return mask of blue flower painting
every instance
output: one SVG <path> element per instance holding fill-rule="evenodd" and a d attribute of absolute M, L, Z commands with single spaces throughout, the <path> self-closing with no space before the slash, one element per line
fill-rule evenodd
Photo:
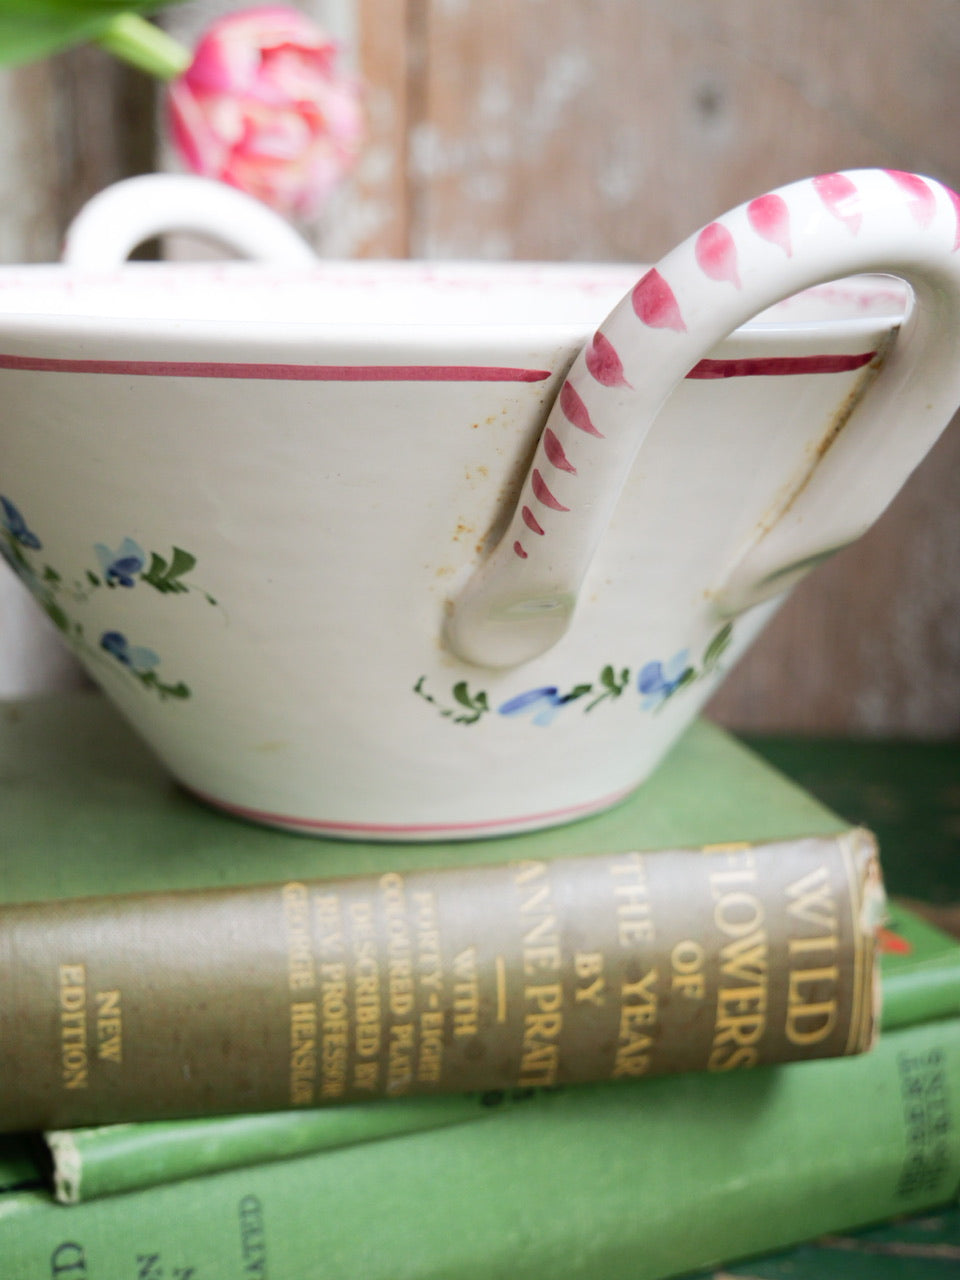
<path fill-rule="evenodd" d="M 142 675 L 148 673 L 160 663 L 159 655 L 149 648 L 131 645 L 125 635 L 118 631 L 106 631 L 101 637 L 99 646 L 114 657 L 123 665 L 129 667 L 135 674 Z"/>
<path fill-rule="evenodd" d="M 132 538 L 126 537 L 116 551 L 101 543 L 95 544 L 94 550 L 100 564 L 104 580 L 108 586 L 119 586 L 132 588 L 138 575 L 142 572 L 146 564 L 146 553 Z"/>
<path fill-rule="evenodd" d="M 192 697 L 190 687 L 182 681 L 168 683 L 161 679 L 157 669 L 161 659 L 156 652 L 146 647 L 132 644 L 121 631 L 107 631 L 100 636 L 100 648 L 112 656 L 135 677 L 143 686 L 156 692 L 163 701 L 169 698 L 184 700 Z"/>
<path fill-rule="evenodd" d="M 689 662 L 689 651 L 685 649 L 676 653 L 665 664 L 658 660 L 648 662 L 639 670 L 637 678 L 637 688 L 642 697 L 641 706 L 644 710 L 657 709 L 680 688 L 691 681 L 697 675 Z"/>
<path fill-rule="evenodd" d="M 210 605 L 216 605 L 215 597 L 182 579 L 196 567 L 196 556 L 176 545 L 168 556 L 146 551 L 131 537 L 125 536 L 116 548 L 103 543 L 93 544 L 100 573 L 86 566 L 81 577 L 66 577 L 61 571 L 33 554 L 44 549 L 44 543 L 28 524 L 17 504 L 0 494 L 0 554 L 27 585 L 51 620 L 74 651 L 91 663 L 115 661 L 143 686 L 164 699 L 186 700 L 192 696 L 190 688 L 184 681 L 169 682 L 160 677 L 160 655 L 148 647 L 131 643 L 124 631 L 112 628 L 101 632 L 96 648 L 77 609 L 84 609 L 103 588 L 132 588 L 140 581 L 162 594 L 181 595 L 197 590 Z M 481 704 L 475 714 L 487 709 Z"/>
<path fill-rule="evenodd" d="M 532 712 L 532 723 L 544 727 L 550 724 L 567 699 L 562 696 L 556 686 L 548 686 L 529 690 L 515 696 L 502 704 L 498 709 L 500 714 L 506 716 L 517 716 Z"/>
<path fill-rule="evenodd" d="M 0 494 L 0 524 L 6 533 L 17 543 L 21 546 L 31 550 L 38 550 L 42 549 L 42 543 L 35 533 L 30 530 L 18 508 L 8 499 Z"/>

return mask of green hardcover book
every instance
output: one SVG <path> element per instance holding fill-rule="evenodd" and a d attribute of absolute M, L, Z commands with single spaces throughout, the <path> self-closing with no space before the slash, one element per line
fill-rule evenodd
<path fill-rule="evenodd" d="M 502 1108 L 529 1100 L 535 1094 L 494 1091 L 481 1094 L 401 1098 L 350 1106 L 190 1120 L 99 1126 L 46 1133 L 52 1163 L 54 1193 L 59 1202 L 67 1204 L 238 1167 L 282 1159 L 498 1115 Z M 880 963 L 883 985 L 882 1020 L 884 1031 L 938 1018 L 960 1016 L 960 942 L 894 901 L 881 934 Z"/>
<path fill-rule="evenodd" d="M 270 1280 L 442 1280 L 657 1280 L 949 1202 L 960 1190 L 960 1019 L 943 1019 L 890 1031 L 870 1054 L 729 1073 L 696 1073 L 546 1092 L 497 1118 L 230 1172 L 64 1208 L 55 1204 L 20 1147 L 10 1153 L 0 1211 L 0 1273 L 20 1280 L 94 1276 L 216 1280 L 269 1275 Z"/>
<path fill-rule="evenodd" d="M 617 809 L 564 828 L 490 841 L 394 846 L 311 840 L 256 828 L 208 810 L 178 792 L 99 698 L 86 696 L 10 706 L 0 716 L 0 873 L 0 1129 L 37 1129 L 343 1103 L 382 1095 L 521 1088 L 857 1053 L 873 1035 L 873 939 L 881 892 L 872 843 L 710 725 L 695 725 L 653 778 Z"/>
<path fill-rule="evenodd" d="M 516 856 L 544 858 L 579 852 L 617 853 L 627 844 L 646 850 L 741 841 L 760 842 L 842 834 L 852 826 L 711 723 L 701 721 L 692 727 L 658 770 L 628 800 L 602 814 L 554 829 L 493 839 L 417 845 L 372 843 L 306 838 L 248 824 L 201 805 L 176 786 L 103 698 L 93 693 L 77 693 L 0 703 L 0 902 L 68 899 L 104 892 L 123 894 L 175 888 L 192 889 L 349 875 L 426 866 L 497 864 Z"/>
<path fill-rule="evenodd" d="M 267 1163 L 469 1122 L 491 1119 L 506 1108 L 536 1096 L 535 1090 L 395 1098 L 340 1106 L 179 1120 L 118 1124 L 49 1131 L 43 1135 L 51 1161 L 54 1197 L 62 1204 L 72 1204 L 137 1189 L 261 1163 Z"/>

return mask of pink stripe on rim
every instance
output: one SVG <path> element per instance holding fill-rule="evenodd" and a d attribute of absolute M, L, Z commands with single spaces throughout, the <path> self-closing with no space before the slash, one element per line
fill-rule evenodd
<path fill-rule="evenodd" d="M 722 379 L 731 377 L 782 376 L 834 373 L 855 371 L 867 365 L 877 354 L 876 350 L 852 355 L 816 355 L 793 357 L 768 357 L 733 359 L 703 359 L 690 370 L 686 377 L 693 380 Z"/>
<path fill-rule="evenodd" d="M 550 377 L 550 370 L 492 366 L 426 365 L 327 365 L 224 362 L 104 360 L 21 356 L 0 354 L 0 368 L 21 371 L 65 373 L 83 373 L 164 377 L 193 377 L 353 382 L 357 381 L 524 382 L 542 381 Z"/>
<path fill-rule="evenodd" d="M 537 827 L 560 823 L 603 810 L 621 801 L 635 789 L 635 784 L 604 796 L 600 799 L 558 809 L 474 822 L 388 824 L 369 824 L 300 818 L 226 802 L 193 788 L 185 788 L 200 800 L 220 810 L 254 822 L 297 831 L 373 839 L 412 838 L 448 835 L 456 837 L 482 836 L 486 834 L 531 826 Z"/>
<path fill-rule="evenodd" d="M 133 361 L 31 357 L 0 353 L 0 368 L 15 371 L 96 374 L 155 377 L 196 377 L 274 380 L 354 382 L 370 381 L 507 382 L 535 382 L 547 380 L 551 375 L 549 370 L 491 366 L 326 365 L 173 361 Z M 833 373 L 855 370 L 869 363 L 877 353 L 873 351 L 849 355 L 822 355 L 701 360 L 686 376 L 694 380 L 718 378 Z"/>

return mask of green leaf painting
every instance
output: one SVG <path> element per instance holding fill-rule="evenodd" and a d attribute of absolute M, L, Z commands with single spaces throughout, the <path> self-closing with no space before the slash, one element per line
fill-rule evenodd
<path fill-rule="evenodd" d="M 192 570 L 196 564 L 196 558 L 181 548 L 174 547 L 169 563 L 155 552 L 151 553 L 150 569 L 142 575 L 142 580 L 164 593 L 175 592 L 184 592 L 189 589 L 181 580 L 184 575 Z"/>

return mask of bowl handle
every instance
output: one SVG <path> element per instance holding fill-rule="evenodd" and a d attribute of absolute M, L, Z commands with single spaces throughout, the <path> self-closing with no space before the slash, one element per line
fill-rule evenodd
<path fill-rule="evenodd" d="M 450 648 L 465 661 L 496 668 L 516 665 L 543 654 L 561 638 L 571 621 L 580 588 L 643 439 L 668 395 L 727 334 L 766 308 L 803 289 L 858 272 L 880 272 L 901 277 L 913 288 L 914 306 L 862 400 L 782 508 L 775 523 L 739 556 L 721 582 L 706 583 L 720 616 L 730 616 L 788 587 L 822 557 L 854 539 L 880 514 L 949 421 L 960 399 L 960 197 L 934 180 L 896 171 L 865 170 L 822 175 L 759 197 L 711 223 L 668 254 L 609 315 L 573 364 L 550 413 L 507 531 L 452 604 L 445 637 Z"/>
<path fill-rule="evenodd" d="M 88 270 L 111 269 L 122 263 L 137 245 L 156 234 L 183 230 L 209 237 L 246 257 L 283 265 L 309 264 L 317 260 L 311 248 L 288 223 L 258 200 L 220 182 L 187 175 L 147 174 L 120 181 L 97 194 L 82 208 L 67 230 L 62 258 L 67 265 Z"/>

